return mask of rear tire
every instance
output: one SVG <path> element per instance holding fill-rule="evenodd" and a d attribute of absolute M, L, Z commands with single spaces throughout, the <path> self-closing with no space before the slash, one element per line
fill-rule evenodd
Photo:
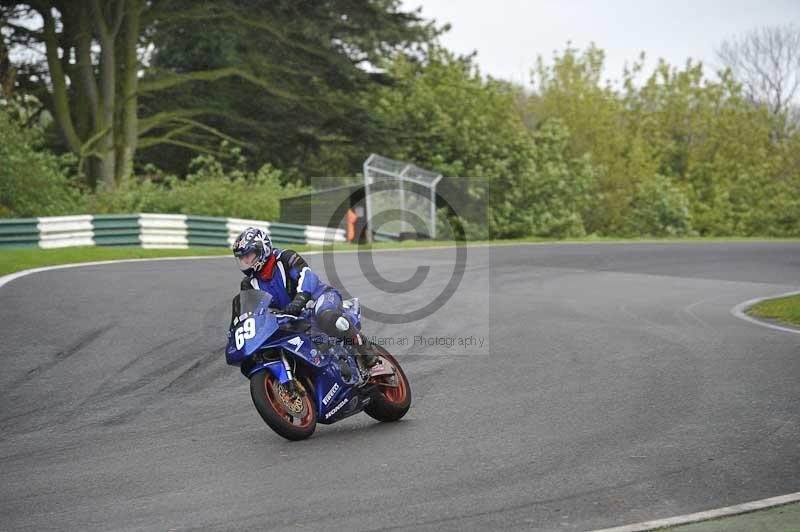
<path fill-rule="evenodd" d="M 391 387 L 380 383 L 388 377 L 382 376 L 375 377 L 376 387 L 372 390 L 370 403 L 364 407 L 364 412 L 374 419 L 384 422 L 393 422 L 402 418 L 410 408 L 411 402 L 411 389 L 407 378 L 400 365 L 393 356 L 381 347 L 373 345 L 372 347 L 383 360 L 385 364 L 389 364 L 395 371 L 398 387 Z"/>
<path fill-rule="evenodd" d="M 314 433 L 317 421 L 316 410 L 310 391 L 304 389 L 301 383 L 294 381 L 302 396 L 294 404 L 300 409 L 296 412 L 286 407 L 285 389 L 281 385 L 276 378 L 269 370 L 265 369 L 253 375 L 250 379 L 251 396 L 257 411 L 268 426 L 281 436 L 292 441 L 306 439 Z M 293 413 L 300 414 L 295 416 L 290 415 Z"/>

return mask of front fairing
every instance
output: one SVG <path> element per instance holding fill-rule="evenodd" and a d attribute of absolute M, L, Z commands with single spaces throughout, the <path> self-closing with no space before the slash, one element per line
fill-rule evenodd
<path fill-rule="evenodd" d="M 272 296 L 268 293 L 258 290 L 246 290 L 237 295 L 233 303 L 233 313 L 228 333 L 228 341 L 225 352 L 227 364 L 240 365 L 245 358 L 250 356 L 263 346 L 266 340 L 272 336 L 278 328 L 278 323 L 276 317 L 268 311 Z"/>

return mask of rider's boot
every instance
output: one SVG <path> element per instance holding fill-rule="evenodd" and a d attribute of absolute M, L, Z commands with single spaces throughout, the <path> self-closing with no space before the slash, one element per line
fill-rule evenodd
<path fill-rule="evenodd" d="M 317 318 L 323 330 L 333 334 L 344 341 L 346 345 L 351 345 L 355 347 L 355 352 L 356 358 L 364 370 L 368 370 L 376 365 L 380 360 L 370 345 L 366 336 L 357 329 L 351 321 L 342 315 L 338 315 L 332 311 L 328 310 L 321 313 Z"/>
<path fill-rule="evenodd" d="M 365 369 L 369 369 L 380 363 L 380 357 L 377 356 L 363 333 L 358 332 L 353 340 L 358 355 L 362 360 L 363 365 Z"/>

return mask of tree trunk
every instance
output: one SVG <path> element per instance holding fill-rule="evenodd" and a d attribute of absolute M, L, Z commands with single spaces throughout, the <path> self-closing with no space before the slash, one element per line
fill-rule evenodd
<path fill-rule="evenodd" d="M 42 10 L 44 36 L 46 56 L 52 84 L 52 95 L 54 116 L 65 142 L 69 149 L 75 153 L 80 155 L 81 142 L 75 129 L 71 116 L 65 76 L 60 59 L 58 55 L 59 45 L 55 29 L 55 21 L 49 10 Z"/>
<path fill-rule="evenodd" d="M 100 61 L 100 94 L 101 110 L 98 122 L 98 155 L 100 159 L 98 166 L 99 174 L 98 179 L 108 188 L 113 190 L 116 186 L 116 149 L 114 140 L 114 129 L 116 86 L 116 68 L 115 39 L 119 29 L 125 9 L 125 0 L 120 0 L 111 20 L 107 22 L 103 8 L 98 0 L 93 0 L 92 10 L 101 48 Z"/>
<path fill-rule="evenodd" d="M 118 183 L 132 175 L 133 169 L 133 159 L 137 148 L 138 138 L 138 68 L 137 49 L 140 21 L 141 6 L 139 0 L 128 0 L 125 18 L 124 39 L 124 78 L 122 94 L 124 99 L 121 117 L 122 123 L 120 145 L 120 158 L 117 162 L 116 178 Z"/>
<path fill-rule="evenodd" d="M 91 54 L 92 38 L 91 8 L 85 0 L 80 5 L 78 16 L 78 32 L 75 53 L 80 83 L 75 84 L 79 87 L 78 96 L 80 106 L 89 114 L 82 119 L 87 123 L 87 131 L 81 138 L 90 140 L 99 130 L 99 118 L 100 114 L 98 90 Z M 88 171 L 86 175 L 89 186 L 94 189 L 98 183 L 99 165 L 99 159 L 90 155 L 87 165 Z"/>

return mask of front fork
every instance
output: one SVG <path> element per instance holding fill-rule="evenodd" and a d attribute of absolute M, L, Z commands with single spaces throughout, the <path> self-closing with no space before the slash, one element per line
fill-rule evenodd
<path fill-rule="evenodd" d="M 301 394 L 299 393 L 297 388 L 296 383 L 290 363 L 284 352 L 281 352 L 281 360 L 288 380 L 284 385 L 291 399 L 294 400 L 300 397 Z"/>

